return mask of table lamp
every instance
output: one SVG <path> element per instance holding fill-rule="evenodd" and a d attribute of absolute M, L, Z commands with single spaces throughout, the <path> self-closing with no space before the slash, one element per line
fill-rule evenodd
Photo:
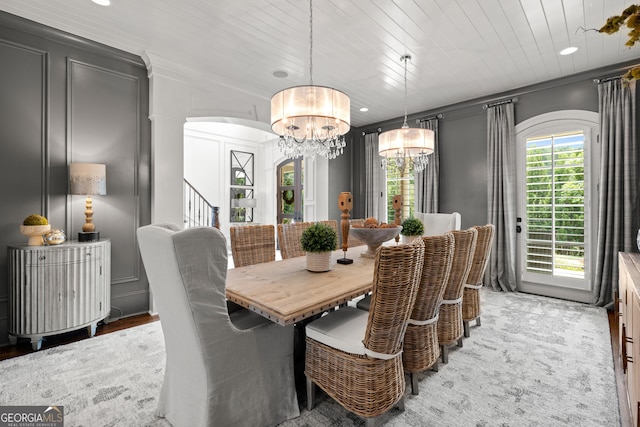
<path fill-rule="evenodd" d="M 73 195 L 83 195 L 87 196 L 85 204 L 85 214 L 86 220 L 81 232 L 78 233 L 78 240 L 82 242 L 99 240 L 100 236 L 98 231 L 95 231 L 95 225 L 93 224 L 92 195 L 106 195 L 106 165 L 102 164 L 84 163 L 71 163 L 69 166 L 69 192 Z"/>

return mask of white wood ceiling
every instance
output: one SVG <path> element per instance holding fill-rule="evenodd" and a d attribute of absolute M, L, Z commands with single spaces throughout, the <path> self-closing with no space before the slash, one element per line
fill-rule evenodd
<path fill-rule="evenodd" d="M 403 66 L 400 57 L 407 52 L 414 58 L 408 66 L 408 108 L 409 114 L 486 96 L 596 68 L 640 58 L 640 47 L 625 48 L 626 31 L 611 36 L 581 29 L 600 28 L 609 16 L 619 13 L 632 2 L 620 0 L 314 0 L 314 51 L 313 66 L 314 84 L 336 87 L 351 97 L 352 126 L 360 126 L 402 116 L 404 112 Z M 89 0 L 0 0 L 1 10 L 139 55 L 147 52 L 184 67 L 227 87 L 239 89 L 251 99 L 242 108 L 254 110 L 258 120 L 269 123 L 269 100 L 274 93 L 289 86 L 309 84 L 309 2 L 305 0 L 114 0 L 109 7 L 97 6 Z M 561 57 L 558 51 L 569 46 L 578 46 L 578 53 Z M 289 78 L 279 79 L 271 74 L 276 70 L 286 70 Z M 219 99 L 220 106 L 232 100 Z M 358 111 L 362 106 L 370 109 L 365 113 Z"/>

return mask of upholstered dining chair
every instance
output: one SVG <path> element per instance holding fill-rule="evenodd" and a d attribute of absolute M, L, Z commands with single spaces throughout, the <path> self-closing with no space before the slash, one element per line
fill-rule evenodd
<path fill-rule="evenodd" d="M 211 227 L 199 227 L 182 230 L 172 223 L 143 226 L 137 230 L 140 251 L 160 318 L 166 347 L 166 368 L 155 415 L 166 418 L 173 426 L 261 426 L 274 425 L 300 415 L 294 382 L 293 359 L 293 326 L 282 327 L 248 310 L 240 309 L 229 314 L 226 303 L 225 288 L 227 269 L 227 252 L 226 239 L 218 229 Z"/>
<path fill-rule="evenodd" d="M 300 243 L 300 239 L 303 231 L 315 222 L 296 222 L 298 223 L 277 224 L 278 236 L 278 242 L 282 259 L 286 259 L 305 255 L 305 251 L 303 251 Z M 338 233 L 337 220 L 324 220 L 319 222 L 331 226 L 337 234 Z"/>
<path fill-rule="evenodd" d="M 451 231 L 454 237 L 454 252 L 450 274 L 444 290 L 442 303 L 441 303 L 437 325 L 438 339 L 441 350 L 442 362 L 446 364 L 448 360 L 449 345 L 457 342 L 458 347 L 462 347 L 463 328 L 462 313 L 463 287 L 466 282 L 470 269 L 477 238 L 477 231 L 474 227 L 466 230 Z"/>
<path fill-rule="evenodd" d="M 307 406 L 310 411 L 314 405 L 316 384 L 347 410 L 364 418 L 367 426 L 374 426 L 376 417 L 386 412 L 397 404 L 403 409 L 405 385 L 404 373 L 402 367 L 402 344 L 407 325 L 415 300 L 424 257 L 424 243 L 419 239 L 409 245 L 379 247 L 376 252 L 372 290 L 371 308 L 369 312 L 350 307 L 343 307 L 309 323 L 306 327 L 305 373 L 307 380 Z"/>
<path fill-rule="evenodd" d="M 447 213 L 427 213 L 415 212 L 414 216 L 422 221 L 424 225 L 424 231 L 423 235 L 426 236 L 442 235 L 446 232 L 456 230 L 460 230 L 461 226 L 461 216 L 459 212 Z"/>
<path fill-rule="evenodd" d="M 234 226 L 230 227 L 230 238 L 233 262 L 235 267 L 239 267 L 261 263 L 275 261 L 275 254 L 276 250 L 275 241 L 275 227 L 272 225 L 248 225 L 244 226 Z"/>
<path fill-rule="evenodd" d="M 412 394 L 419 395 L 418 373 L 431 368 L 437 371 L 437 365 L 440 352 L 437 329 L 440 306 L 451 269 L 454 251 L 454 238 L 452 233 L 446 233 L 439 236 L 427 236 L 422 238 L 425 247 L 424 262 L 415 304 L 405 333 L 402 356 L 404 371 L 409 374 L 411 380 Z"/>
<path fill-rule="evenodd" d="M 463 292 L 462 315 L 463 321 L 464 337 L 470 337 L 470 322 L 475 320 L 476 326 L 481 326 L 480 313 L 480 290 L 483 284 L 483 278 L 492 248 L 495 227 L 491 223 L 483 226 L 473 226 L 477 231 L 477 240 L 470 270 Z"/>

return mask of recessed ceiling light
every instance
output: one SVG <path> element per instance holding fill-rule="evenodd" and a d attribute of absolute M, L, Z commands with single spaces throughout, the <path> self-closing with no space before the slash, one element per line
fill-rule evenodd
<path fill-rule="evenodd" d="M 111 4 L 110 0 L 92 0 L 93 3 L 103 6 L 109 6 Z"/>
<path fill-rule="evenodd" d="M 284 78 L 288 77 L 288 73 L 286 71 L 282 70 L 276 70 L 272 73 L 274 77 L 279 78 Z"/>
<path fill-rule="evenodd" d="M 367 112 L 368 110 L 368 108 L 367 107 L 364 107 L 360 108 L 360 111 L 363 112 Z"/>
<path fill-rule="evenodd" d="M 560 51 L 560 55 L 569 55 L 574 53 L 579 49 L 576 47 L 568 47 Z"/>

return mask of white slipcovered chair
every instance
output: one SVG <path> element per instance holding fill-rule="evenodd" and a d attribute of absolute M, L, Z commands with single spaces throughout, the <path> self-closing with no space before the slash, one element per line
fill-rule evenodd
<path fill-rule="evenodd" d="M 166 349 L 166 367 L 156 415 L 166 418 L 173 426 L 272 426 L 300 415 L 294 382 L 293 359 L 293 326 L 282 327 L 246 309 L 238 309 L 229 314 L 225 293 L 227 265 L 226 239 L 218 229 L 207 227 L 192 228 L 183 230 L 172 224 L 160 224 L 140 227 L 137 232 L 140 250 L 162 326 Z"/>
<path fill-rule="evenodd" d="M 441 235 L 447 232 L 461 229 L 461 216 L 459 212 L 447 213 L 427 213 L 415 212 L 414 217 L 422 221 L 424 225 L 424 231 L 423 236 L 432 236 Z"/>

